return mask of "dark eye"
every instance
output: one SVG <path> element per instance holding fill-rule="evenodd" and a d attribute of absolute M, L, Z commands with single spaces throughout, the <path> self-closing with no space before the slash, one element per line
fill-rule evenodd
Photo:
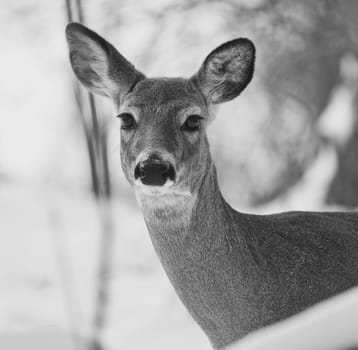
<path fill-rule="evenodd" d="M 121 129 L 128 130 L 135 129 L 137 125 L 137 124 L 134 118 L 131 114 L 127 113 L 123 113 L 117 116 L 117 117 L 121 119 Z"/>
<path fill-rule="evenodd" d="M 183 131 L 192 132 L 198 131 L 200 129 L 202 117 L 198 115 L 190 115 L 186 120 L 182 126 L 183 127 L 181 127 Z"/>

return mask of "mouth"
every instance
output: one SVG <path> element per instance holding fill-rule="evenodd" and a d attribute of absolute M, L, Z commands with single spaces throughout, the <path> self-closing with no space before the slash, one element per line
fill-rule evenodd
<path fill-rule="evenodd" d="M 141 180 L 135 180 L 134 185 L 135 190 L 139 193 L 142 194 L 156 197 L 168 195 L 175 193 L 174 182 L 173 180 L 167 179 L 164 185 L 160 186 L 152 185 L 148 185 L 144 184 Z"/>
<path fill-rule="evenodd" d="M 146 197 L 150 199 L 155 204 L 155 199 L 165 199 L 186 198 L 192 198 L 194 194 L 187 188 L 182 187 L 173 181 L 169 180 L 162 186 L 152 186 L 143 184 L 139 179 L 134 182 L 134 190 L 137 197 Z"/>

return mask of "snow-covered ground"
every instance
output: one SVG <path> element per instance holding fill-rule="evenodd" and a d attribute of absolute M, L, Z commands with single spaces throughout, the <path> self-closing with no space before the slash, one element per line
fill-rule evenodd
<path fill-rule="evenodd" d="M 252 333 L 236 344 L 231 345 L 227 350 L 283 350 L 287 349 L 294 350 L 310 349 L 319 350 L 330 350 L 357 349 L 358 343 L 358 335 L 357 331 L 358 319 L 358 288 L 356 287 L 330 299 L 322 302 L 307 310 L 286 320 Z"/>

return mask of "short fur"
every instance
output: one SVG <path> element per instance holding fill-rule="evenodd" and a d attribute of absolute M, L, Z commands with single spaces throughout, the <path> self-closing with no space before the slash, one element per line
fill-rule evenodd
<path fill-rule="evenodd" d="M 208 336 L 215 349 L 220 349 L 250 332 L 288 317 L 320 301 L 358 284 L 358 214 L 352 213 L 292 212 L 270 215 L 255 215 L 239 213 L 230 207 L 221 194 L 205 131 L 213 112 L 212 105 L 235 97 L 245 88 L 252 78 L 255 55 L 254 45 L 248 39 L 236 39 L 217 48 L 207 57 L 198 73 L 188 80 L 180 78 L 147 79 L 117 53 L 111 60 L 98 48 L 103 46 L 103 39 L 77 24 L 71 24 L 67 31 L 74 72 L 87 87 L 95 86 L 103 92 L 113 88 L 112 82 L 117 82 L 118 96 L 111 96 L 120 113 L 132 113 L 137 124 L 134 130 L 122 130 L 121 145 L 122 167 L 139 200 L 154 247 L 167 274 L 177 293 L 193 317 Z M 139 158 L 154 155 L 172 163 L 177 174 L 172 187 L 146 188 L 134 177 L 134 169 Z M 199 114 L 204 118 L 197 133 L 188 133 L 181 128 L 190 114 Z M 89 67 L 98 75 L 88 74 L 77 67 Z M 92 63 L 100 53 L 101 67 Z M 105 70 L 104 62 L 109 65 Z"/>

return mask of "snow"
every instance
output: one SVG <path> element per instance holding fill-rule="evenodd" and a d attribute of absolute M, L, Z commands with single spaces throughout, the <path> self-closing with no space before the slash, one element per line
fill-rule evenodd
<path fill-rule="evenodd" d="M 325 301 L 287 320 L 266 328 L 260 330 L 249 335 L 240 342 L 231 346 L 226 350 L 278 350 L 282 349 L 299 350 L 304 349 L 327 350 L 356 349 L 358 342 L 358 335 L 357 331 L 358 319 L 358 288 L 354 288 L 335 297 Z"/>

